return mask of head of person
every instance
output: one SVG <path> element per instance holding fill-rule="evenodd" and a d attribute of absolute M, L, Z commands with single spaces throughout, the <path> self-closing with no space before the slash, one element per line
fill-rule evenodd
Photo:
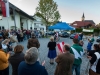
<path fill-rule="evenodd" d="M 75 44 L 79 44 L 79 40 L 75 38 L 73 40 L 74 45 Z"/>
<path fill-rule="evenodd" d="M 54 37 L 52 37 L 54 36 L 50 37 L 50 41 L 54 42 L 52 41 L 54 41 Z"/>
<path fill-rule="evenodd" d="M 17 53 L 21 53 L 23 51 L 24 47 L 21 45 L 17 45 L 16 47 L 15 45 L 14 52 Z"/>
<path fill-rule="evenodd" d="M 67 44 L 65 44 L 63 48 L 63 51 L 66 52 L 70 51 L 70 46 Z"/>
<path fill-rule="evenodd" d="M 94 37 L 94 35 L 91 35 L 91 37 Z"/>
<path fill-rule="evenodd" d="M 36 47 L 32 47 L 26 51 L 24 58 L 25 58 L 25 62 L 28 64 L 33 64 L 37 61 L 38 57 L 38 49 Z"/>
<path fill-rule="evenodd" d="M 94 44 L 94 47 L 93 45 L 94 50 L 99 50 L 100 49 L 98 44 Z"/>
<path fill-rule="evenodd" d="M 31 36 L 32 38 L 36 38 L 34 33 L 32 33 Z"/>

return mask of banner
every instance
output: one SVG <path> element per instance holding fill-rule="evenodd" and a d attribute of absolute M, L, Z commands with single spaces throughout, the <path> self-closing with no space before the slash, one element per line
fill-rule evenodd
<path fill-rule="evenodd" d="M 94 29 L 83 29 L 83 32 L 94 32 Z"/>
<path fill-rule="evenodd" d="M 7 0 L 1 0 L 1 8 L 3 17 L 9 17 L 9 11 L 10 13 L 9 8 L 9 1 Z"/>
<path fill-rule="evenodd" d="M 65 43 L 63 42 L 59 43 L 58 42 L 57 46 L 59 50 L 59 51 L 63 53 L 63 47 Z"/>

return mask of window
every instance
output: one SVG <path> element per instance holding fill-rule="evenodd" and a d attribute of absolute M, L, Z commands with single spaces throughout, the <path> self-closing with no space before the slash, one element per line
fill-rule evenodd
<path fill-rule="evenodd" d="M 2 28 L 3 31 L 5 29 L 3 25 Z"/>
<path fill-rule="evenodd" d="M 36 26 L 36 23 L 33 24 Z"/>

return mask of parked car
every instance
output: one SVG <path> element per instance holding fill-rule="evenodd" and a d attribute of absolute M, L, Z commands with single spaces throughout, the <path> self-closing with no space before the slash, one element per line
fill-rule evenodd
<path fill-rule="evenodd" d="M 99 36 L 96 41 L 96 42 L 100 42 L 100 36 Z"/>
<path fill-rule="evenodd" d="M 70 39 L 73 39 L 74 37 L 77 33 L 74 33 L 70 35 Z"/>
<path fill-rule="evenodd" d="M 48 32 L 48 35 L 55 35 L 55 32 Z"/>
<path fill-rule="evenodd" d="M 59 35 L 62 37 L 69 37 L 69 34 L 67 32 L 63 32 Z"/>

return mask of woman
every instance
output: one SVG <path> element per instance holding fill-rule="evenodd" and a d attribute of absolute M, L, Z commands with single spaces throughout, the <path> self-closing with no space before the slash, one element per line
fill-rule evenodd
<path fill-rule="evenodd" d="M 9 39 L 10 39 L 10 42 L 12 46 L 12 50 L 14 50 L 14 48 L 18 43 L 17 37 L 15 33 L 12 34 L 14 35 L 11 35 Z"/>
<path fill-rule="evenodd" d="M 3 49 L 2 51 L 2 45 L 0 43 L 0 75 L 9 75 L 9 62 L 8 64 L 9 53 L 5 53 Z"/>
<path fill-rule="evenodd" d="M 91 54 L 89 58 L 91 58 L 90 61 L 91 67 L 89 73 L 89 75 L 100 75 L 100 50 L 99 46 L 95 46 L 94 44 L 94 49 L 96 50 L 92 53 Z"/>
<path fill-rule="evenodd" d="M 10 45 L 9 44 L 10 40 L 9 39 L 5 39 L 2 43 L 2 48 L 5 52 L 9 52 Z"/>
<path fill-rule="evenodd" d="M 56 42 L 54 41 L 54 37 L 52 37 L 51 36 L 50 41 L 47 46 L 48 46 L 49 50 L 48 54 L 48 58 L 50 58 L 50 64 L 54 64 L 54 59 L 57 55 L 56 50 Z"/>
<path fill-rule="evenodd" d="M 18 75 L 48 75 L 47 71 L 46 71 L 45 67 L 41 66 L 37 60 L 38 58 L 38 49 L 35 47 L 31 47 L 30 49 L 26 51 L 25 55 L 24 59 L 25 57 L 25 61 L 23 61 L 19 64 L 18 71 Z"/>
<path fill-rule="evenodd" d="M 88 53 L 88 57 L 92 57 L 96 51 L 97 52 L 99 49 L 99 45 L 98 44 L 94 44 L 93 48 L 95 49 L 93 50 L 92 50 Z"/>
<path fill-rule="evenodd" d="M 15 54 L 9 58 L 9 60 L 12 66 L 12 71 L 13 69 L 12 74 L 13 75 L 18 75 L 18 67 L 21 61 L 24 61 L 24 53 L 22 52 L 23 50 L 23 46 L 22 45 L 18 45 L 14 48 L 14 52 Z"/>

